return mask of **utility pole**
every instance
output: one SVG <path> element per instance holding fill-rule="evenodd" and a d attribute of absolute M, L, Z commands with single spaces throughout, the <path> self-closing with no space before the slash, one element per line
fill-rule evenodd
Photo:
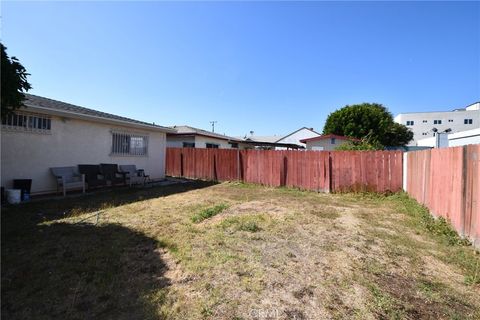
<path fill-rule="evenodd" d="M 212 126 L 212 132 L 215 132 L 215 123 L 219 122 L 217 121 L 210 121 L 210 122 Z"/>

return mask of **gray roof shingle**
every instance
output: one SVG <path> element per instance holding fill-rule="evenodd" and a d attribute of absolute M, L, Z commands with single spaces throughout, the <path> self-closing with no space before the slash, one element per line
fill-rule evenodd
<path fill-rule="evenodd" d="M 69 113 L 95 117 L 101 118 L 109 120 L 115 120 L 139 125 L 143 125 L 160 129 L 164 129 L 167 131 L 172 131 L 169 128 L 137 120 L 108 113 L 75 105 L 56 100 L 30 94 L 25 94 L 26 98 L 24 103 L 27 107 L 41 107 L 45 108 Z"/>

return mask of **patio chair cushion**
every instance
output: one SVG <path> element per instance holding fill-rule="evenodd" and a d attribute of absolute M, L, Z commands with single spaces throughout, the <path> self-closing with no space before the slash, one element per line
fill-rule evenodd
<path fill-rule="evenodd" d="M 145 181 L 144 177 L 143 177 L 137 169 L 135 165 L 119 165 L 119 168 L 121 172 L 123 172 L 128 173 L 126 177 L 129 181 L 130 185 L 136 183 L 144 183 Z"/>
<path fill-rule="evenodd" d="M 72 166 L 73 167 L 54 167 L 50 168 L 51 172 L 57 179 L 61 179 L 58 181 L 65 181 L 65 183 L 69 184 L 77 182 L 82 183 L 81 175 L 80 174 L 76 168 Z"/>

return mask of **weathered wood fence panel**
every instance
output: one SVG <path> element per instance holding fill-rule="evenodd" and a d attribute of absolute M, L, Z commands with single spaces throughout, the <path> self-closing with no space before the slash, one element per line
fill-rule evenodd
<path fill-rule="evenodd" d="M 443 217 L 449 220 L 452 225 L 460 235 L 469 238 L 478 248 L 480 245 L 480 145 L 467 145 L 469 146 L 434 149 L 407 153 L 407 176 L 406 191 L 419 202 L 425 205 L 433 215 Z"/>
<path fill-rule="evenodd" d="M 285 151 L 182 148 L 167 148 L 166 175 L 200 179 L 224 181 L 236 180 L 276 187 L 281 186 L 296 187 L 301 189 L 325 192 L 368 191 L 381 192 L 393 192 L 400 191 L 402 187 L 402 152 L 398 151 Z"/>

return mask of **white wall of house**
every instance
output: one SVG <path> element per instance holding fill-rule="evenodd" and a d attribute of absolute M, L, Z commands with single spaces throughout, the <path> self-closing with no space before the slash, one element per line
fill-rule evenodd
<path fill-rule="evenodd" d="M 349 141 L 345 139 L 334 138 L 336 139 L 333 142 L 331 138 L 326 138 L 324 139 L 313 141 L 307 141 L 306 145 L 306 149 L 309 150 L 317 150 L 332 151 L 334 150 L 341 145 Z"/>
<path fill-rule="evenodd" d="M 176 136 L 170 134 L 167 138 L 167 147 L 171 147 L 182 148 L 184 142 L 195 143 L 195 148 L 206 148 L 206 143 L 218 144 L 220 149 L 232 149 L 232 145 L 226 140 L 216 138 L 197 135 L 195 137 L 191 136 L 184 136 L 180 135 Z M 238 142 L 239 149 L 245 149 L 249 147 L 249 145 Z"/>
<path fill-rule="evenodd" d="M 211 137 L 201 136 L 197 135 L 195 138 L 195 147 L 198 148 L 206 148 L 206 143 L 218 144 L 220 149 L 231 149 L 231 144 L 229 144 L 227 140 L 224 140 Z"/>
<path fill-rule="evenodd" d="M 412 146 L 417 145 L 417 140 L 433 137 L 433 133 L 432 128 L 438 129 L 438 133 L 450 128 L 452 133 L 479 128 L 480 128 L 480 110 L 476 109 L 474 104 L 470 110 L 464 110 L 441 112 L 430 112 L 408 113 L 400 114 L 395 117 L 395 121 L 405 125 L 413 131 L 414 135 L 414 139 L 407 145 Z M 471 119 L 472 124 L 465 124 L 465 119 Z M 441 120 L 441 124 L 435 123 L 435 120 Z M 413 125 L 411 124 L 407 125 L 407 122 L 413 121 Z"/>
<path fill-rule="evenodd" d="M 1 136 L 1 185 L 7 188 L 12 188 L 12 179 L 32 179 L 32 193 L 43 193 L 56 191 L 56 182 L 49 169 L 50 167 L 67 166 L 75 166 L 79 164 L 97 164 L 102 163 L 133 164 L 142 169 L 154 179 L 162 179 L 165 175 L 165 158 L 166 134 L 162 132 L 95 122 L 51 116 L 51 133 L 35 133 L 2 129 Z M 111 156 L 112 138 L 111 130 L 117 130 L 148 135 L 148 156 Z"/>
<path fill-rule="evenodd" d="M 480 128 L 476 128 L 478 129 L 469 130 L 451 134 L 448 135 L 448 142 L 450 147 L 457 146 L 461 146 L 471 144 L 480 144 Z"/>
<path fill-rule="evenodd" d="M 191 136 L 176 136 L 168 135 L 167 138 L 167 147 L 180 148 L 182 148 L 184 142 L 189 143 L 195 143 L 195 137 Z"/>

